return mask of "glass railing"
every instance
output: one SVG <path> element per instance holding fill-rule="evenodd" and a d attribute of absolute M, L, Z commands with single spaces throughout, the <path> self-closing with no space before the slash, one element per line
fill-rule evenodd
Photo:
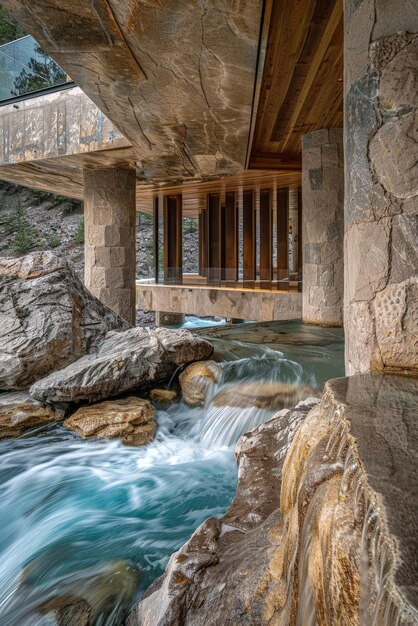
<path fill-rule="evenodd" d="M 242 269 L 220 268 L 206 268 L 200 273 L 192 273 L 182 272 L 178 267 L 170 268 L 160 269 L 158 273 L 158 281 L 154 278 L 142 278 L 137 280 L 142 284 L 153 284 L 170 285 L 223 287 L 227 288 L 293 292 L 302 291 L 302 278 L 298 272 L 290 272 L 286 270 L 275 270 L 270 278 L 266 276 L 262 277 L 258 271 L 255 275 L 251 273 L 244 275 Z"/>
<path fill-rule="evenodd" d="M 72 83 L 71 79 L 52 58 L 47 55 L 33 38 L 29 35 L 0 46 L 0 102 L 14 97 L 26 95 L 49 88 Z"/>

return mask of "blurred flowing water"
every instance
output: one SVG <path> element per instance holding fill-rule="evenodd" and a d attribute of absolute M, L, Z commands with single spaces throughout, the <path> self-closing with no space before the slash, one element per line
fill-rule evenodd
<path fill-rule="evenodd" d="M 232 384 L 277 382 L 318 387 L 329 377 L 343 375 L 342 338 L 329 334 L 331 340 L 311 349 L 314 359 L 307 358 L 305 345 L 292 343 L 272 347 L 225 338 L 209 337 L 215 348 L 215 358 L 223 363 L 223 380 L 209 388 L 205 408 L 191 408 L 180 402 L 157 411 L 158 429 L 156 440 L 145 448 L 128 448 L 115 441 L 80 440 L 57 424 L 30 432 L 21 437 L 0 442 L 0 624 L 6 626 L 51 626 L 58 623 L 50 609 L 60 605 L 56 598 L 82 598 L 95 607 L 94 622 L 95 626 L 120 626 L 127 609 L 163 571 L 170 554 L 181 546 L 206 517 L 222 515 L 234 496 L 237 477 L 234 450 L 237 440 L 243 433 L 270 418 L 276 411 L 255 406 L 219 406 L 212 401 L 218 393 Z M 110 588 L 114 594 L 112 606 L 108 607 Z"/>

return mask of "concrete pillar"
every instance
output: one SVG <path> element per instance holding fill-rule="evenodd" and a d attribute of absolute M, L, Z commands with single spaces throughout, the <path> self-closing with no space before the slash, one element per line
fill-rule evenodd
<path fill-rule="evenodd" d="M 341 128 L 319 130 L 303 137 L 302 156 L 302 214 L 303 270 L 303 320 L 308 323 L 332 326 L 341 326 L 343 321 L 343 211 L 344 189 L 343 146 L 343 132 Z"/>
<path fill-rule="evenodd" d="M 175 325 L 176 326 L 184 323 L 185 319 L 185 315 L 181 313 L 174 313 L 159 311 L 155 311 L 155 323 L 160 326 L 171 326 Z"/>
<path fill-rule="evenodd" d="M 373 370 L 401 371 L 418 374 L 418 72 L 418 4 L 407 0 L 392 2 L 385 0 L 345 0 L 345 77 L 345 138 L 346 185 L 345 200 L 345 309 L 346 369 L 348 374 Z"/>
<path fill-rule="evenodd" d="M 136 176 L 133 170 L 110 168 L 108 169 L 85 169 L 84 174 L 84 195 L 85 247 L 85 283 L 88 289 L 102 302 L 132 324 L 135 324 L 135 220 L 136 216 L 135 195 Z"/>

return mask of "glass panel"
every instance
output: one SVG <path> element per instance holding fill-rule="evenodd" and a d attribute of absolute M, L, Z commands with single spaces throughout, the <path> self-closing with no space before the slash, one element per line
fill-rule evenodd
<path fill-rule="evenodd" d="M 55 61 L 48 56 L 31 36 L 26 36 L 12 42 L 0 46 L 0 101 L 16 96 L 22 95 L 70 82 L 71 78 L 65 73 Z"/>

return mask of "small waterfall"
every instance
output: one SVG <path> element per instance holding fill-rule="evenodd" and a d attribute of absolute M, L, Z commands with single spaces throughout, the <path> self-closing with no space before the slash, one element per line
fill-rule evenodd
<path fill-rule="evenodd" d="M 55 626 L 57 613 L 67 611 L 66 602 L 78 600 L 80 612 L 89 607 L 93 626 L 120 626 L 129 607 L 163 571 L 169 558 L 207 517 L 221 517 L 233 499 L 237 480 L 234 446 L 242 434 L 268 419 L 283 406 L 292 406 L 323 382 L 325 374 L 316 375 L 311 366 L 313 346 L 307 359 L 303 347 L 294 346 L 291 359 L 287 350 L 274 350 L 266 346 L 230 340 L 211 339 L 215 349 L 214 359 L 222 364 L 222 379 L 208 385 L 204 408 L 191 408 L 180 401 L 157 413 L 158 429 L 155 441 L 144 448 L 128 448 L 115 441 L 81 440 L 58 425 L 49 425 L 15 439 L 0 441 L 0 516 L 2 527 L 0 538 L 0 624 L 7 626 Z M 319 358 L 331 367 L 333 353 L 326 347 L 319 347 Z M 119 592 L 112 595 L 112 587 Z"/>

